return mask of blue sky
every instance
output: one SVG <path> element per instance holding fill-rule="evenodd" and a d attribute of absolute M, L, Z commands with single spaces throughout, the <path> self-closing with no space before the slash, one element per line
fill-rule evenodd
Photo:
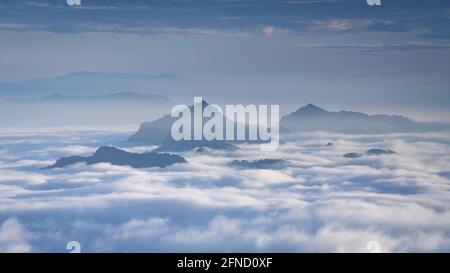
<path fill-rule="evenodd" d="M 221 102 L 260 103 L 280 103 L 290 110 L 307 102 L 311 102 L 333 109 L 345 108 L 376 112 L 404 113 L 419 118 L 442 119 L 448 112 L 450 101 L 449 81 L 450 63 L 450 2 L 437 0 L 421 1 L 384 0 L 379 8 L 368 6 L 364 0 L 349 0 L 259 1 L 255 0 L 177 1 L 118 1 L 82 0 L 82 7 L 69 7 L 64 0 L 32 1 L 3 1 L 0 5 L 0 81 L 13 81 L 55 77 L 76 71 L 122 72 L 144 74 L 173 73 L 179 75 L 185 82 L 157 88 L 151 91 L 186 100 L 197 94 Z"/>

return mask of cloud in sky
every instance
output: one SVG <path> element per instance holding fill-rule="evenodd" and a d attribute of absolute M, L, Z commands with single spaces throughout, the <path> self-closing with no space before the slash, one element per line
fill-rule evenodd
<path fill-rule="evenodd" d="M 81 242 L 83 251 L 338 251 L 366 251 L 367 241 L 380 241 L 383 251 L 448 251 L 450 247 L 450 216 L 449 179 L 438 174 L 448 170 L 450 136 L 444 133 L 404 134 L 366 136 L 352 136 L 324 133 L 300 134 L 292 136 L 275 153 L 263 154 L 256 146 L 246 145 L 236 152 L 217 151 L 211 154 L 183 153 L 189 163 L 165 168 L 137 169 L 106 164 L 88 166 L 80 164 L 65 168 L 46 171 L 38 170 L 47 163 L 12 164 L 20 160 L 35 160 L 40 150 L 47 160 L 55 159 L 59 155 L 72 155 L 71 152 L 87 150 L 91 147 L 55 151 L 54 145 L 61 141 L 67 142 L 67 132 L 62 132 L 61 138 L 54 134 L 53 146 L 43 143 L 21 154 L 20 158 L 7 157 L 0 166 L 3 177 L 0 182 L 0 251 L 65 251 L 65 243 L 74 240 Z M 234 159 L 253 160 L 263 158 L 282 158 L 290 162 L 289 167 L 278 170 L 236 170 L 226 165 Z M 365 157 L 357 159 L 348 159 L 341 156 L 348 152 L 360 152 L 373 147 L 388 148 L 397 151 L 395 155 Z M 3 154 L 14 153 L 14 144 L 4 145 Z M 85 146 L 88 142 L 75 141 L 80 146 Z M 324 146 L 331 141 L 333 146 Z M 40 175 L 42 179 L 32 180 Z"/>
<path fill-rule="evenodd" d="M 284 29 L 273 26 L 267 26 L 263 28 L 262 31 L 266 36 L 271 37 L 278 34 L 288 34 L 289 32 L 289 30 L 288 29 Z"/>
<path fill-rule="evenodd" d="M 400 52 L 410 51 L 425 50 L 450 50 L 450 44 L 446 43 L 435 43 L 423 41 L 417 41 L 415 42 L 409 42 L 392 44 L 384 43 L 378 43 L 366 44 L 362 43 L 334 44 L 299 44 L 298 47 L 301 48 L 331 49 L 336 50 L 342 49 L 347 50 L 356 50 L 364 52 L 387 52 L 391 51 Z"/>
<path fill-rule="evenodd" d="M 348 32 L 371 31 L 386 31 L 395 30 L 396 23 L 393 21 L 388 19 L 368 18 L 331 18 L 333 19 L 321 20 L 304 21 L 300 20 L 296 22 L 306 25 L 307 29 L 311 31 L 320 31 L 322 30 L 338 32 Z"/>
<path fill-rule="evenodd" d="M 250 0 L 232 1 L 167 1 L 159 2 L 135 0 L 129 1 L 86 1 L 79 7 L 69 7 L 64 0 L 48 0 L 46 1 L 16 1 L 4 3 L 0 15 L 0 29 L 9 29 L 13 26 L 19 26 L 28 30 L 41 30 L 59 33 L 64 32 L 86 32 L 97 31 L 128 32 L 133 29 L 141 33 L 152 34 L 159 33 L 148 29 L 170 30 L 171 28 L 196 29 L 208 29 L 213 28 L 215 32 L 241 33 L 246 32 L 256 32 L 263 27 L 273 25 L 279 28 L 288 30 L 292 33 L 305 31 L 301 24 L 297 24 L 299 20 L 306 22 L 310 30 L 320 31 L 324 30 L 341 31 L 409 31 L 415 28 L 427 28 L 436 35 L 449 36 L 441 28 L 442 20 L 448 20 L 445 10 L 449 2 L 442 0 L 434 1 L 432 6 L 426 1 L 417 1 L 413 2 L 405 0 L 383 3 L 383 9 L 375 9 L 365 4 L 363 0 L 359 1 L 349 0 L 326 0 L 284 1 L 270 0 L 262 2 Z M 20 20 L 10 15 L 17 12 L 24 13 Z M 150 26 L 146 29 L 141 29 L 142 25 Z M 111 19 L 121 17 L 120 21 Z M 115 24 L 114 28 L 107 27 Z"/>

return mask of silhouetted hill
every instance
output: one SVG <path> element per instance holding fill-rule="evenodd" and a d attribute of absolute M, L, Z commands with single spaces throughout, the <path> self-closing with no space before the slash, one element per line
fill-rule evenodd
<path fill-rule="evenodd" d="M 392 150 L 375 148 L 373 148 L 366 151 L 364 152 L 366 153 L 359 153 L 353 152 L 344 154 L 343 157 L 350 158 L 359 158 L 365 156 L 363 155 L 371 156 L 390 155 L 395 154 L 396 152 Z"/>
<path fill-rule="evenodd" d="M 259 160 L 250 161 L 246 160 L 235 160 L 231 162 L 228 164 L 229 166 L 241 169 L 272 169 L 276 170 L 286 168 L 288 163 L 284 160 L 278 159 L 261 159 Z"/>
<path fill-rule="evenodd" d="M 174 103 L 164 96 L 153 94 L 143 94 L 132 92 L 111 93 L 113 94 L 89 96 L 77 96 L 55 93 L 44 97 L 28 99 L 10 99 L 0 104 L 0 125 L 13 127 L 22 126 L 94 125 L 101 125 L 101 126 L 118 124 L 122 125 L 135 124 L 139 122 L 142 116 L 157 117 L 171 109 Z"/>
<path fill-rule="evenodd" d="M 374 149 L 370 149 L 366 151 L 366 154 L 369 155 L 384 155 L 395 154 L 395 151 L 391 150 L 380 149 L 378 148 L 372 148 Z"/>
<path fill-rule="evenodd" d="M 280 133 L 285 134 L 293 132 L 328 131 L 332 132 L 354 134 L 373 134 L 403 132 L 420 132 L 450 130 L 450 124 L 434 122 L 416 122 L 402 116 L 394 115 L 369 115 L 362 113 L 347 111 L 342 111 L 336 112 L 328 111 L 312 104 L 309 104 L 282 118 L 280 122 Z M 165 147 L 176 147 L 173 143 L 164 144 L 168 135 L 170 135 L 171 127 L 176 118 L 166 115 L 161 118 L 150 122 L 141 123 L 139 130 L 127 140 L 133 142 L 140 142 L 152 145 L 165 145 Z M 200 143 L 190 145 L 181 142 L 179 146 L 203 147 Z M 229 143 L 236 144 L 253 141 L 229 141 Z M 203 124 L 209 119 L 203 118 Z M 208 105 L 204 100 L 204 107 Z M 226 118 L 224 118 L 224 124 L 226 124 Z"/>
<path fill-rule="evenodd" d="M 294 132 L 325 131 L 353 134 L 373 134 L 384 133 L 407 132 L 437 131 L 450 130 L 450 125 L 448 124 L 433 122 L 416 122 L 402 116 L 396 115 L 368 115 L 363 113 L 347 111 L 343 111 L 335 112 L 326 110 L 311 104 L 309 104 L 282 118 L 280 122 L 280 126 Z"/>
<path fill-rule="evenodd" d="M 78 163 L 83 162 L 89 165 L 100 163 L 108 163 L 121 166 L 130 166 L 134 168 L 159 167 L 163 168 L 178 163 L 186 163 L 187 161 L 182 157 L 178 155 L 165 153 L 157 153 L 153 152 L 147 153 L 131 153 L 113 147 L 105 146 L 99 148 L 93 155 L 88 157 L 74 156 L 65 157 L 58 159 L 56 163 L 46 168 L 48 169 L 59 168 Z"/>
<path fill-rule="evenodd" d="M 136 90 L 140 92 L 144 90 L 152 90 L 160 84 L 177 81 L 180 78 L 176 75 L 171 73 L 164 73 L 153 75 L 118 73 L 90 72 L 88 71 L 79 71 L 58 77 L 46 79 L 36 79 L 18 82 L 0 82 L 0 99 L 21 98 L 36 98 L 50 95 L 56 92 L 58 92 L 64 95 L 85 96 L 100 95 L 121 92 L 124 90 Z"/>
<path fill-rule="evenodd" d="M 195 148 L 207 148 L 217 150 L 234 150 L 238 148 L 231 144 L 226 141 L 220 140 L 206 141 L 208 140 L 183 140 L 177 141 L 173 140 L 171 136 L 167 136 L 162 145 L 152 152 L 178 152 L 187 151 L 191 150 Z"/>
<path fill-rule="evenodd" d="M 164 104 L 168 105 L 173 103 L 166 97 L 161 95 L 151 94 L 142 94 L 134 92 L 121 92 L 115 93 L 102 95 L 90 96 L 81 96 L 65 95 L 58 93 L 54 93 L 50 95 L 43 97 L 39 98 L 15 99 L 10 99 L 5 102 L 8 104 L 32 104 L 34 105 L 42 103 L 50 103 L 54 102 L 67 104 L 82 103 L 85 105 L 89 103 L 97 104 L 107 102 L 134 103 L 138 103 L 140 104 L 145 103 L 160 104 Z"/>
<path fill-rule="evenodd" d="M 164 144 L 174 146 L 175 144 L 171 142 L 169 143 L 165 143 L 170 135 L 172 124 L 179 118 L 174 118 L 168 114 L 156 120 L 149 122 L 145 122 L 141 124 L 139 129 L 127 141 L 144 143 L 150 145 L 162 145 Z M 249 130 L 249 126 L 245 125 L 246 136 L 244 140 L 220 141 L 215 140 L 211 141 L 198 142 L 194 142 L 190 140 L 186 140 L 181 146 L 191 145 L 186 142 L 192 142 L 193 147 L 208 147 L 208 145 L 212 148 L 222 146 L 226 146 L 225 143 L 228 142 L 232 144 L 245 143 L 260 143 L 264 141 L 257 140 L 249 140 L 248 132 Z M 222 115 L 223 127 L 223 131 L 222 138 L 226 139 L 226 126 L 227 122 L 232 122 L 226 117 Z M 191 117 L 191 139 L 193 139 L 194 125 L 193 114 Z M 209 105 L 206 101 L 202 100 L 202 106 L 204 110 Z M 210 118 L 204 118 L 203 119 L 203 126 Z M 235 129 L 234 135 L 237 136 L 237 130 Z M 235 122 L 235 128 L 237 128 L 238 122 Z M 190 106 L 191 112 L 194 106 Z"/>
<path fill-rule="evenodd" d="M 139 142 L 146 143 L 150 145 L 161 145 L 164 141 L 166 137 L 170 134 L 172 124 L 177 120 L 169 115 L 164 115 L 164 116 L 156 120 L 149 122 L 145 122 L 140 124 L 140 128 L 127 140 L 133 142 Z"/>
<path fill-rule="evenodd" d="M 152 145 L 159 145 L 163 144 L 166 139 L 170 135 L 172 124 L 179 118 L 175 118 L 170 115 L 171 114 L 167 114 L 162 117 L 153 121 L 141 123 L 140 127 L 137 132 L 130 137 L 127 141 L 134 142 L 140 142 Z M 203 100 L 202 103 L 203 108 L 209 105 L 206 101 Z M 193 119 L 190 120 L 192 125 L 191 129 L 192 133 L 194 124 Z M 190 106 L 191 112 L 194 106 Z M 204 123 L 207 119 L 203 118 Z"/>

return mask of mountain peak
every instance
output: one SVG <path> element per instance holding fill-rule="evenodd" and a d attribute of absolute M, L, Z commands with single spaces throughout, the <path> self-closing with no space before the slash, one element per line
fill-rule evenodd
<path fill-rule="evenodd" d="M 310 103 L 298 109 L 295 113 L 309 113 L 314 114 L 323 113 L 327 113 L 329 112 L 313 104 Z"/>
<path fill-rule="evenodd" d="M 47 96 L 40 98 L 46 100 L 50 99 L 53 100 L 69 98 L 71 96 L 61 94 L 61 93 L 56 92 L 54 93 L 53 93 Z"/>
<path fill-rule="evenodd" d="M 309 103 L 307 105 L 301 108 L 302 109 L 310 111 L 327 111 L 313 104 Z"/>
<path fill-rule="evenodd" d="M 102 146 L 98 148 L 95 152 L 95 154 L 99 154 L 113 152 L 119 151 L 120 150 L 114 147 L 108 146 Z"/>
<path fill-rule="evenodd" d="M 309 103 L 308 104 L 300 108 L 296 111 L 286 116 L 285 119 L 294 119 L 306 117 L 310 118 L 313 117 L 317 116 L 321 116 L 325 114 L 332 113 L 313 104 Z"/>
<path fill-rule="evenodd" d="M 201 103 L 202 109 L 205 109 L 209 104 L 206 100 L 202 99 Z M 195 103 L 188 107 L 191 109 L 192 110 L 195 105 L 200 105 L 200 102 L 196 103 Z"/>

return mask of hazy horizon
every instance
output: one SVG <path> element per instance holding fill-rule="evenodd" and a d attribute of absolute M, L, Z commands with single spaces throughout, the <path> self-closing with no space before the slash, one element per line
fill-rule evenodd
<path fill-rule="evenodd" d="M 254 0 L 232 1 L 119 1 L 85 0 L 80 7 L 70 7 L 62 0 L 35 1 L 0 1 L 0 82 L 11 82 L 59 77 L 78 71 L 148 75 L 167 73 L 180 77 L 162 80 L 121 91 L 149 92 L 164 95 L 174 100 L 183 102 L 200 95 L 216 103 L 279 104 L 288 112 L 310 102 L 331 110 L 352 110 L 370 113 L 403 114 L 419 120 L 435 120 L 448 121 L 450 104 L 450 48 L 448 27 L 450 23 L 450 5 L 444 0 L 414 1 L 386 1 L 379 7 L 368 6 L 365 0 L 266 1 L 262 4 Z M 15 17 L 17 11 L 24 16 Z"/>

